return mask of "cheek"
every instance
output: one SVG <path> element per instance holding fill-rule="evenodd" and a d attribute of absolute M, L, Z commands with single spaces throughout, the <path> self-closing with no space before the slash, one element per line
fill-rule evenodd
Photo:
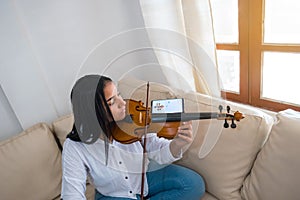
<path fill-rule="evenodd" d="M 118 111 L 118 110 L 115 106 L 111 106 L 113 107 L 110 107 L 111 112 L 115 121 L 121 120 L 119 119 L 120 117 Z"/>
<path fill-rule="evenodd" d="M 110 110 L 113 116 L 114 118 L 116 114 L 116 108 L 115 110 L 114 106 L 110 106 Z"/>
<path fill-rule="evenodd" d="M 115 109 L 111 108 L 111 110 L 114 120 L 117 121 L 123 120 L 125 117 L 126 113 L 121 110 L 117 108 Z"/>

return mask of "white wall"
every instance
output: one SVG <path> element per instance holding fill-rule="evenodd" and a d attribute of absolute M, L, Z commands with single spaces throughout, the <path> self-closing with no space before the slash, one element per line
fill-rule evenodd
<path fill-rule="evenodd" d="M 0 140 L 14 135 L 40 121 L 51 123 L 55 118 L 71 112 L 69 94 L 74 81 L 81 75 L 94 72 L 108 75 L 117 80 L 125 76 L 133 75 L 142 79 L 163 82 L 164 78 L 157 66 L 157 61 L 149 45 L 147 34 L 143 30 L 144 24 L 138 0 L 53 0 L 49 1 L 41 0 L 1 0 L 0 5 L 0 101 Z M 155 72 L 155 76 L 149 75 Z"/>

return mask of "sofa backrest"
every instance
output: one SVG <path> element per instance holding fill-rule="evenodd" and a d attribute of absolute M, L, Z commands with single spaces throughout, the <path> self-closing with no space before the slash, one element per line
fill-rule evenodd
<path fill-rule="evenodd" d="M 52 126 L 53 131 L 59 140 L 62 147 L 67 135 L 67 134 L 71 132 L 73 125 L 74 121 L 74 117 L 73 114 L 69 114 L 64 116 L 63 116 L 53 121 Z"/>
<path fill-rule="evenodd" d="M 54 137 L 48 125 L 44 123 L 39 123 L 29 128 L 23 132 L 9 139 L 0 142 L 0 191 L 1 199 L 9 200 L 24 199 L 38 200 L 45 199 L 55 199 L 60 195 L 61 189 L 61 154 Z"/>
<path fill-rule="evenodd" d="M 277 117 L 277 123 L 273 126 L 269 137 L 263 148 L 259 153 L 252 169 L 251 173 L 247 178 L 242 189 L 242 194 L 244 198 L 248 200 L 257 199 L 270 199 L 274 200 L 291 199 L 299 199 L 300 195 L 299 185 L 300 187 L 300 160 L 299 156 L 300 138 L 300 112 L 289 110 L 278 112 Z"/>

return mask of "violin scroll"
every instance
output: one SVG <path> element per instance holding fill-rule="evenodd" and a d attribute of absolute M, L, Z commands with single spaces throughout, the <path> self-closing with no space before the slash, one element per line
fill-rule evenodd
<path fill-rule="evenodd" d="M 230 114 L 230 106 L 228 106 L 226 107 L 227 113 L 226 112 L 225 117 L 224 114 L 221 114 L 223 109 L 223 106 L 221 105 L 219 105 L 220 116 L 224 116 L 223 119 L 224 119 L 224 128 L 228 128 L 229 126 L 229 122 L 228 124 L 227 120 L 231 120 L 231 124 L 230 127 L 232 128 L 236 128 L 236 125 L 234 121 L 239 121 L 244 118 L 243 114 L 242 113 L 238 111 L 234 112 L 234 114 Z"/>

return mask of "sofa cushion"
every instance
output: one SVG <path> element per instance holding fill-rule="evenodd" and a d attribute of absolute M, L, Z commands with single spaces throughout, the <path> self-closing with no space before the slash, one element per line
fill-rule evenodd
<path fill-rule="evenodd" d="M 54 138 L 52 133 L 47 124 L 43 123 L 40 123 L 35 125 L 14 137 L 1 142 L 0 145 L 0 181 L 1 179 L 0 188 L 1 199 L 9 200 L 22 199 L 53 199 L 60 195 L 61 189 L 61 153 Z"/>
<path fill-rule="evenodd" d="M 249 200 L 256 199 L 272 200 L 291 199 L 299 199 L 300 195 L 299 184 L 300 186 L 300 161 L 299 157 L 300 137 L 300 113 L 292 110 L 285 110 L 277 114 L 278 122 L 274 125 L 267 141 L 263 148 L 258 155 L 250 175 L 247 178 L 242 189 L 242 194 L 244 198 Z"/>
<path fill-rule="evenodd" d="M 146 103 L 147 89 L 147 82 L 145 81 L 139 80 L 132 78 L 123 78 L 125 79 L 121 79 L 118 83 L 118 88 L 121 93 L 122 97 L 125 99 L 131 99 L 139 101 Z M 175 92 L 176 90 L 169 87 L 163 84 L 153 82 L 149 82 L 149 102 L 154 99 L 158 99 L 175 98 L 176 96 Z"/>
<path fill-rule="evenodd" d="M 206 192 L 205 192 L 201 199 L 202 200 L 219 200 L 217 198 Z"/>
<path fill-rule="evenodd" d="M 54 133 L 57 137 L 59 140 L 61 144 L 62 147 L 66 138 L 67 134 L 71 132 L 73 125 L 74 121 L 74 117 L 73 114 L 70 114 L 60 117 L 52 122 L 52 128 Z"/>

